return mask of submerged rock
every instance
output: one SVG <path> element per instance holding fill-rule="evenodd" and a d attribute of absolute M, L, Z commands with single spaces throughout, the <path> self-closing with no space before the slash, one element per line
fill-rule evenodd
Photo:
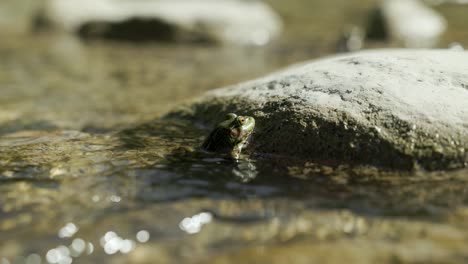
<path fill-rule="evenodd" d="M 279 34 L 281 26 L 280 19 L 269 6 L 260 1 L 222 0 L 151 0 L 147 1 L 89 0 L 78 1 L 72 0 L 48 0 L 46 15 L 51 22 L 70 32 L 78 32 L 82 34 L 121 39 L 177 39 L 182 38 L 212 40 L 229 43 L 263 45 Z"/>
<path fill-rule="evenodd" d="M 383 0 L 373 16 L 370 27 L 368 36 L 371 38 L 384 38 L 391 39 L 402 44 L 406 47 L 413 48 L 425 48 L 434 47 L 437 43 L 441 35 L 445 32 L 447 25 L 446 20 L 438 13 L 417 0 Z"/>
<path fill-rule="evenodd" d="M 428 169 L 442 169 L 464 167 L 468 161 L 468 53 L 443 50 L 436 51 L 416 50 L 385 50 L 363 52 L 323 59 L 298 65 L 256 80 L 210 92 L 195 101 L 187 108 L 176 111 L 172 115 L 186 117 L 201 121 L 217 122 L 225 113 L 233 111 L 254 116 L 258 122 L 252 146 L 257 152 L 296 156 L 311 159 L 365 163 L 401 169 L 411 169 L 418 165 Z"/>

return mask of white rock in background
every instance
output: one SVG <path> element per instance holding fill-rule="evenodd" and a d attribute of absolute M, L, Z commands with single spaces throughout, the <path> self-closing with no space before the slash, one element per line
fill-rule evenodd
<path fill-rule="evenodd" d="M 95 22 L 114 23 L 120 23 L 131 19 L 156 20 L 164 22 L 187 31 L 203 34 L 215 40 L 228 43 L 262 45 L 266 44 L 280 33 L 282 25 L 280 19 L 269 6 L 260 1 L 224 0 L 148 0 L 144 1 L 126 0 L 48 0 L 46 16 L 54 23 L 69 31 L 74 32 L 84 25 Z"/>
<path fill-rule="evenodd" d="M 452 42 L 454 43 L 450 43 L 448 47 L 448 49 L 455 51 L 463 51 L 465 50 L 463 46 L 462 44 L 461 46 L 461 44 L 457 42 Z"/>
<path fill-rule="evenodd" d="M 421 2 L 417 0 L 386 0 L 381 2 L 381 10 L 386 26 L 391 37 L 403 43 L 406 47 L 413 48 L 425 48 L 434 47 L 437 43 L 440 36 L 447 29 L 447 22 L 440 14 L 426 6 Z"/>

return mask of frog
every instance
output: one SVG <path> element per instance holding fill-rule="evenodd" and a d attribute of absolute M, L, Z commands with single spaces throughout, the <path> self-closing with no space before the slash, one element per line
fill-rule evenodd
<path fill-rule="evenodd" d="M 229 113 L 225 116 L 225 120 L 218 123 L 205 140 L 202 145 L 202 149 L 209 152 L 227 153 L 229 158 L 238 160 L 242 150 L 247 144 L 255 128 L 255 119 L 250 116 L 239 116 L 234 113 Z"/>

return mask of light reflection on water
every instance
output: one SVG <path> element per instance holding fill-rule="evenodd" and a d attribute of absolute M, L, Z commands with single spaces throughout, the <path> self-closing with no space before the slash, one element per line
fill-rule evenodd
<path fill-rule="evenodd" d="M 211 222 L 213 218 L 212 214 L 208 212 L 202 212 L 191 217 L 187 217 L 182 220 L 179 225 L 179 228 L 189 234 L 195 234 L 199 232 L 203 226 Z"/>
<path fill-rule="evenodd" d="M 104 250 L 106 254 L 111 255 L 120 252 L 124 254 L 126 254 L 133 250 L 135 246 L 135 242 L 134 241 L 129 239 L 125 239 L 119 236 L 114 232 L 113 231 L 109 231 L 101 238 L 100 243 Z"/>
<path fill-rule="evenodd" d="M 72 263 L 74 259 L 93 254 L 95 250 L 93 243 L 80 238 L 74 238 L 69 246 L 62 245 L 49 249 L 43 258 L 49 263 L 54 263 L 63 264 Z M 113 231 L 106 232 L 100 239 L 100 245 L 104 254 L 113 255 L 117 253 L 128 254 L 136 248 L 137 242 L 142 243 L 148 242 L 151 234 L 146 230 L 140 230 L 135 235 L 137 241 L 129 238 L 123 238 Z M 63 239 L 70 238 L 74 236 L 78 232 L 79 228 L 73 223 L 68 223 L 58 231 L 59 237 Z M 36 263 L 40 264 L 42 260 L 41 255 L 34 253 L 28 256 L 25 263 Z M 7 264 L 9 262 L 5 257 L 2 261 Z"/>
<path fill-rule="evenodd" d="M 58 235 L 60 238 L 71 237 L 78 231 L 78 227 L 73 223 L 67 223 L 66 225 L 59 230 Z"/>
<path fill-rule="evenodd" d="M 138 242 L 144 243 L 148 242 L 148 241 L 150 238 L 150 233 L 146 230 L 141 230 L 136 234 L 136 238 Z"/>

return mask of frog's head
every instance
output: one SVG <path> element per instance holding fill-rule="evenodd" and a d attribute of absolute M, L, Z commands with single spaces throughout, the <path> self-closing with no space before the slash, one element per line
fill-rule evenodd
<path fill-rule="evenodd" d="M 231 141 L 233 145 L 234 146 L 240 143 L 245 144 L 245 142 L 251 134 L 253 132 L 255 125 L 255 120 L 253 117 L 247 116 L 238 116 L 232 113 L 231 113 L 227 115 L 228 120 L 231 120 L 229 125 Z"/>
<path fill-rule="evenodd" d="M 203 145 L 203 148 L 210 151 L 225 152 L 229 152 L 232 158 L 238 159 L 242 149 L 246 144 L 255 127 L 255 120 L 253 117 L 245 116 L 238 116 L 233 113 L 228 113 L 224 121 L 220 122 L 205 141 Z"/>

